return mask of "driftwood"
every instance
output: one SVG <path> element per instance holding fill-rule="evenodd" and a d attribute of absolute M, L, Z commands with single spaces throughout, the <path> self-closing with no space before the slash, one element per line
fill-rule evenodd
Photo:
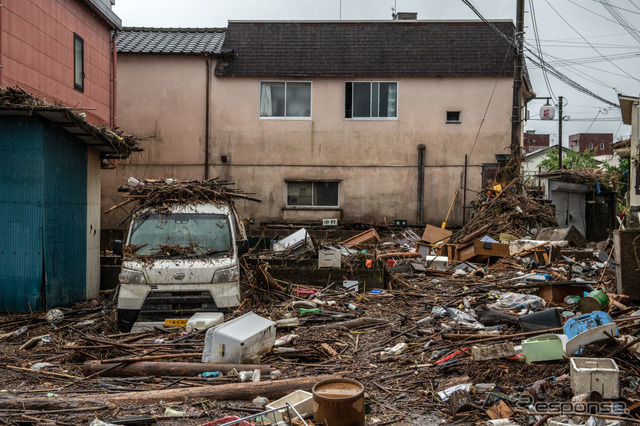
<path fill-rule="evenodd" d="M 238 371 L 242 371 L 259 369 L 263 373 L 267 374 L 274 370 L 272 366 L 244 364 L 195 363 L 181 362 L 153 362 L 145 361 L 132 363 L 107 370 L 114 365 L 100 361 L 86 361 L 83 366 L 83 372 L 86 376 L 98 373 L 104 377 L 124 377 L 147 376 L 196 376 L 206 372 L 210 372 L 219 371 L 226 374 L 235 368 Z M 122 362 L 126 359 L 122 359 L 115 362 Z"/>
<path fill-rule="evenodd" d="M 360 327 L 376 325 L 385 324 L 389 323 L 389 321 L 385 319 L 377 318 L 364 317 L 352 320 L 333 323 L 315 326 L 316 329 L 324 329 L 343 328 L 352 329 Z"/>
<path fill-rule="evenodd" d="M 49 398 L 45 397 L 0 399 L 0 410 L 7 409 L 53 409 L 76 408 L 92 406 L 98 406 L 97 401 L 113 406 L 117 404 L 134 402 L 140 405 L 146 405 L 158 403 L 159 401 L 170 402 L 180 401 L 187 398 L 197 399 L 206 398 L 218 401 L 251 400 L 258 396 L 262 396 L 272 399 L 276 399 L 296 390 L 310 391 L 316 383 L 323 380 L 339 378 L 339 376 L 331 375 L 324 375 L 274 381 L 238 383 L 213 386 L 204 386 L 175 389 L 171 389 L 135 392 L 126 392 L 118 394 L 93 394 L 84 396 L 68 398 Z"/>

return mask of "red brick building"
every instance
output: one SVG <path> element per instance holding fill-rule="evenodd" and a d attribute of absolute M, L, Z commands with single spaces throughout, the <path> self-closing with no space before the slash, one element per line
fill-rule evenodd
<path fill-rule="evenodd" d="M 77 111 L 86 113 L 88 121 L 94 124 L 108 124 L 115 128 L 115 95 L 114 84 L 116 72 L 116 47 L 114 41 L 115 30 L 121 28 L 121 21 L 111 10 L 112 0 L 3 0 L 0 9 L 0 86 L 9 87 L 17 85 L 36 96 L 52 103 L 59 103 L 68 107 L 78 107 Z"/>
<path fill-rule="evenodd" d="M 528 131 L 524 133 L 523 140 L 523 145 L 525 153 L 529 153 L 537 151 L 546 148 L 550 146 L 550 135 L 546 134 L 537 134 L 533 131 Z"/>
<path fill-rule="evenodd" d="M 595 155 L 611 155 L 612 153 L 613 133 L 580 133 L 569 136 L 569 148 L 574 151 L 582 153 L 589 149 Z"/>

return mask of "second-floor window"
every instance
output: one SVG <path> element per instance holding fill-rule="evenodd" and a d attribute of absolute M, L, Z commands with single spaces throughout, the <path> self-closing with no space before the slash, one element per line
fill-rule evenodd
<path fill-rule="evenodd" d="M 260 118 L 291 118 L 298 119 L 311 117 L 311 82 L 260 82 Z"/>
<path fill-rule="evenodd" d="M 397 82 L 346 82 L 345 87 L 345 119 L 393 119 L 397 118 L 397 103 L 398 99 L 397 90 Z"/>
<path fill-rule="evenodd" d="M 74 88 L 79 91 L 84 92 L 84 79 L 85 75 L 84 70 L 84 41 L 81 37 L 74 33 L 74 50 L 73 48 L 74 56 Z"/>

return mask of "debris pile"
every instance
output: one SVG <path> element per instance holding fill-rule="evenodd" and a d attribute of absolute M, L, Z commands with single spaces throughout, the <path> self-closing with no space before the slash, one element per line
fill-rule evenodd
<path fill-rule="evenodd" d="M 132 203 L 136 203 L 129 217 L 139 211 L 147 209 L 161 213 L 173 205 L 182 205 L 187 206 L 202 203 L 210 203 L 223 202 L 233 206 L 236 198 L 239 198 L 259 202 L 261 201 L 247 193 L 242 192 L 231 183 L 218 178 L 214 178 L 207 180 L 182 181 L 170 178 L 165 180 L 151 179 L 140 180 L 132 177 L 128 179 L 128 185 L 120 187 L 119 191 L 124 193 L 125 201 L 111 207 L 108 212 Z"/>
<path fill-rule="evenodd" d="M 488 235 L 498 240 L 501 233 L 506 233 L 519 238 L 530 236 L 532 228 L 543 228 L 557 225 L 557 221 L 554 215 L 552 208 L 528 197 L 516 189 L 521 187 L 519 179 L 515 179 L 502 188 L 497 188 L 482 194 L 479 202 L 475 204 L 471 220 L 452 238 L 453 242 L 463 244 L 483 235 Z"/>
<path fill-rule="evenodd" d="M 67 119 L 91 133 L 100 135 L 108 140 L 118 153 L 128 156 L 130 152 L 137 152 L 142 151 L 137 137 L 103 126 L 93 125 L 85 121 L 84 113 L 76 113 L 73 108 L 66 107 L 58 103 L 52 104 L 36 97 L 17 86 L 4 88 L 0 87 L 0 110 L 20 110 L 32 112 L 35 111 L 59 111 L 64 113 Z M 119 155 L 109 156 L 118 159 Z"/>
<path fill-rule="evenodd" d="M 640 310 L 631 297 L 617 293 L 610 247 L 606 243 L 592 249 L 571 247 L 569 240 L 576 241 L 575 229 L 543 229 L 538 235 L 546 239 L 517 238 L 542 222 L 524 210 L 546 216 L 510 190 L 508 185 L 485 202 L 476 224 L 459 238 L 452 231 L 429 225 L 423 229 L 371 229 L 333 237 L 304 228 L 271 239 L 262 235 L 242 261 L 243 301 L 238 308 L 226 313 L 199 312 L 191 318 L 168 318 L 163 327 L 116 334 L 114 300 L 102 299 L 58 312 L 0 316 L 3 343 L 0 360 L 5 369 L 0 396 L 0 420 L 69 424 L 105 422 L 109 424 L 140 423 L 215 425 L 232 423 L 248 425 L 285 425 L 340 424 L 396 424 L 579 425 L 640 424 Z M 128 198 L 144 204 L 150 194 L 162 194 L 175 183 L 167 181 L 133 186 Z M 214 197 L 202 191 L 225 191 L 227 184 L 204 189 L 199 184 L 186 187 L 181 203 Z M 169 204 L 176 198 L 157 195 L 156 204 Z M 331 410 L 325 399 L 345 406 Z M 510 227 L 488 223 L 491 215 L 494 223 L 512 221 Z"/>

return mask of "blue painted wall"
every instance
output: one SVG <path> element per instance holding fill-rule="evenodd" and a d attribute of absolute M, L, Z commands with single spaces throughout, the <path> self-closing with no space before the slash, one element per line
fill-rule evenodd
<path fill-rule="evenodd" d="M 67 305 L 84 300 L 86 291 L 86 202 L 87 146 L 68 133 L 34 117 L 9 117 L 0 117 L 0 181 L 0 232 L 5 233 L 0 240 L 0 309 L 5 312 L 22 312 Z"/>

